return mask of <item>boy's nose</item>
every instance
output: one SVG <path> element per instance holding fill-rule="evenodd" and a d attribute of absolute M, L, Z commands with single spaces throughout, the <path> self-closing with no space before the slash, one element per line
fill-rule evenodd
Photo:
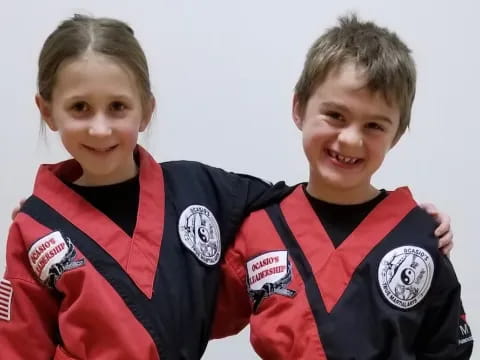
<path fill-rule="evenodd" d="M 361 131 L 355 127 L 347 127 L 343 129 L 342 129 L 338 137 L 339 141 L 344 144 L 350 146 L 358 147 L 363 145 L 363 136 Z"/>

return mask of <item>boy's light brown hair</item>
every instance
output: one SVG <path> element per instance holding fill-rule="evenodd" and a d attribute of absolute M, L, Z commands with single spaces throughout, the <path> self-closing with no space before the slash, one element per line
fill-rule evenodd
<path fill-rule="evenodd" d="M 360 21 L 355 14 L 340 17 L 338 25 L 329 29 L 313 43 L 307 54 L 302 73 L 295 87 L 295 93 L 300 109 L 304 110 L 310 97 L 331 71 L 347 63 L 353 63 L 365 72 L 366 80 L 366 86 L 373 92 L 380 91 L 389 104 L 396 104 L 400 110 L 400 122 L 396 137 L 397 141 L 409 126 L 416 85 L 416 70 L 414 61 L 411 55 L 411 50 L 399 38 L 396 34 L 385 28 L 381 27 L 370 21 L 366 22 Z"/>

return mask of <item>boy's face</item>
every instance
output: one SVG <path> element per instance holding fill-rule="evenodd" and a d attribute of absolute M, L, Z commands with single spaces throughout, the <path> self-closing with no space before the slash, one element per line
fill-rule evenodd
<path fill-rule="evenodd" d="M 358 201 L 367 200 L 372 189 L 370 182 L 372 176 L 382 163 L 385 156 L 394 143 L 400 119 L 400 110 L 396 104 L 389 104 L 380 92 L 373 92 L 365 86 L 366 82 L 362 73 L 354 64 L 346 64 L 332 71 L 316 89 L 303 109 L 294 98 L 293 111 L 294 121 L 303 134 L 303 147 L 310 165 L 310 174 L 309 187 L 313 186 L 313 193 L 322 194 L 329 193 L 330 200 L 341 199 L 348 199 L 349 194 Z"/>

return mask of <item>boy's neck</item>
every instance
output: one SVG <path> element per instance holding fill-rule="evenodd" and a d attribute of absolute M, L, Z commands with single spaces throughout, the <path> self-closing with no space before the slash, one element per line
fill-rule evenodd
<path fill-rule="evenodd" d="M 351 205 L 364 203 L 375 198 L 381 192 L 369 183 L 363 187 L 357 187 L 350 189 L 335 188 L 324 183 L 320 184 L 310 179 L 309 183 L 307 184 L 306 191 L 313 197 L 329 203 L 343 205 Z"/>

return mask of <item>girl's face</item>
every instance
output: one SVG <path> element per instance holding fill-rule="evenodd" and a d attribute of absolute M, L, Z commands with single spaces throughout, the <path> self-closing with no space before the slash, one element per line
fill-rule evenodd
<path fill-rule="evenodd" d="M 138 133 L 144 130 L 148 124 L 153 111 L 153 97 L 147 107 L 142 101 L 141 94 L 134 76 L 126 67 L 106 56 L 88 51 L 78 58 L 65 61 L 58 69 L 51 101 L 47 101 L 37 94 L 36 101 L 43 118 L 52 131 L 58 131 L 66 149 L 81 165 L 84 174 L 75 182 L 82 185 L 104 185 L 121 182 L 135 176 L 137 170 L 133 155 L 134 149 L 137 143 Z"/>

